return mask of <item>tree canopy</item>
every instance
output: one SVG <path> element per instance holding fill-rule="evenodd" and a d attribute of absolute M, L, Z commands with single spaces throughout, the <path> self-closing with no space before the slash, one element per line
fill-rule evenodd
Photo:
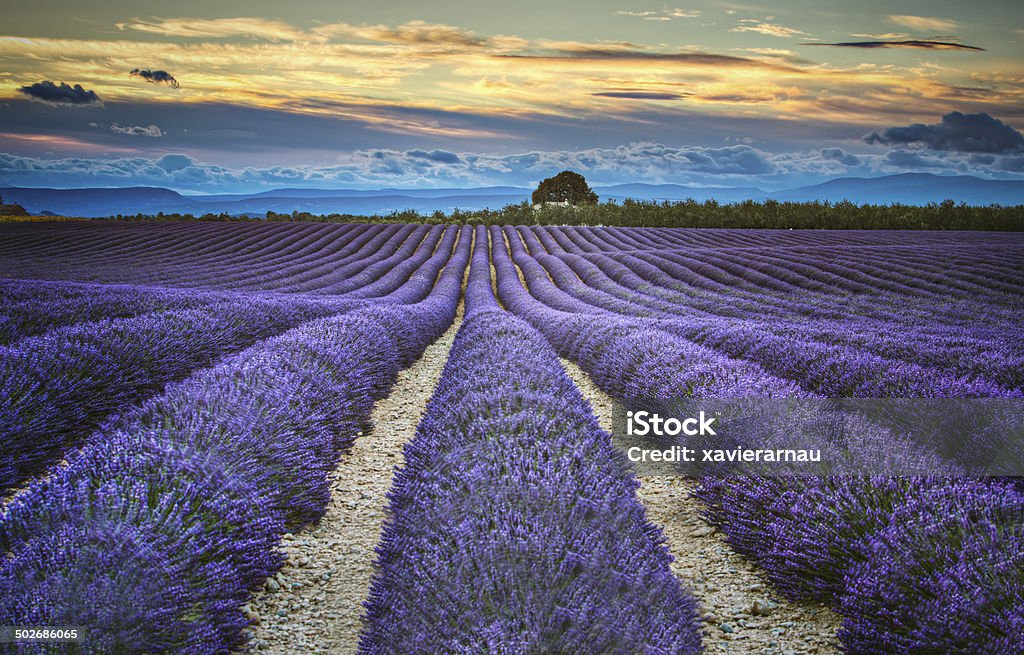
<path fill-rule="evenodd" d="M 588 185 L 584 177 L 577 173 L 567 170 L 559 173 L 553 177 L 542 180 L 532 195 L 532 203 L 537 204 L 542 204 L 546 202 L 567 202 L 573 205 L 582 204 L 593 204 L 598 202 L 598 196 Z"/>

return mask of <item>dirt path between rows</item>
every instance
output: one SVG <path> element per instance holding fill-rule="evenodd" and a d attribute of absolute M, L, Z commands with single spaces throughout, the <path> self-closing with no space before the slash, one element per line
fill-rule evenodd
<path fill-rule="evenodd" d="M 640 476 L 639 497 L 646 507 L 649 519 L 664 531 L 669 549 L 675 560 L 672 565 L 673 572 L 698 599 L 705 622 L 704 633 L 705 654 L 712 655 L 768 654 L 772 655 L 801 654 L 831 655 L 840 653 L 836 636 L 840 618 L 825 606 L 814 603 L 794 603 L 784 599 L 770 587 L 753 563 L 730 549 L 722 535 L 699 517 L 700 502 L 690 496 L 696 484 L 691 478 L 664 476 Z M 610 431 L 612 426 L 612 399 L 597 387 L 579 367 L 566 360 L 561 360 L 566 371 L 591 405 L 603 428 Z"/>
<path fill-rule="evenodd" d="M 401 372 L 389 396 L 376 404 L 371 417 L 375 428 L 358 438 L 332 475 L 332 498 L 322 521 L 293 535 L 285 535 L 281 545 L 289 560 L 244 610 L 252 622 L 249 652 L 287 655 L 356 654 L 362 622 L 363 603 L 367 598 L 386 507 L 386 494 L 391 486 L 394 468 L 403 462 L 402 448 L 412 437 L 441 374 L 456 333 L 463 320 L 461 303 L 454 324 L 409 368 Z"/>
<path fill-rule="evenodd" d="M 416 363 L 401 373 L 390 395 L 376 404 L 372 416 L 374 430 L 358 438 L 332 475 L 332 500 L 322 521 L 282 540 L 282 547 L 289 560 L 244 609 L 252 622 L 248 652 L 287 655 L 294 653 L 350 655 L 357 651 L 364 602 L 368 592 L 394 468 L 402 463 L 402 446 L 412 438 L 441 373 L 462 318 L 461 308 L 454 324 Z M 671 569 L 698 598 L 706 624 L 703 632 L 706 654 L 834 655 L 839 653 L 835 636 L 840 621 L 836 615 L 818 604 L 795 604 L 779 597 L 758 573 L 757 567 L 730 549 L 722 536 L 698 517 L 699 503 L 690 496 L 695 482 L 684 477 L 641 477 L 638 493 L 652 522 L 662 527 L 675 560 Z M 562 360 L 567 372 L 592 406 L 604 429 L 611 429 L 611 401 L 575 364 Z"/>

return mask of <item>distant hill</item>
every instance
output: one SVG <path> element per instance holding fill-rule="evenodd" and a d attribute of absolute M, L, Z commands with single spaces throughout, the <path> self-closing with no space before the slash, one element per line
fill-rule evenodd
<path fill-rule="evenodd" d="M 377 215 L 409 209 L 425 213 L 437 211 L 498 209 L 506 205 L 529 201 L 532 189 L 510 186 L 473 188 L 348 190 L 284 188 L 251 194 L 185 195 L 163 188 L 153 187 L 62 189 L 7 187 L 0 190 L 5 201 L 23 205 L 30 213 L 93 217 L 121 214 L 192 213 L 227 213 L 233 215 L 263 215 L 268 211 L 287 213 L 294 211 L 322 214 L 339 213 Z M 593 187 L 601 199 L 621 201 L 627 198 L 658 201 L 676 201 L 691 198 L 700 201 L 711 199 L 726 203 L 773 198 L 780 201 L 851 201 L 856 203 L 887 204 L 898 203 L 918 205 L 950 199 L 974 205 L 1024 205 L 1024 181 L 997 181 L 968 176 L 938 176 L 930 174 L 903 174 L 871 178 L 839 178 L 815 185 L 771 192 L 751 187 L 710 188 L 683 185 L 634 183 Z"/>
<path fill-rule="evenodd" d="M 43 215 L 47 213 L 72 216 L 94 217 L 122 213 L 149 213 L 181 211 L 190 211 L 191 203 L 175 191 L 156 187 L 102 188 L 65 189 L 0 187 L 0 193 L 6 202 L 14 202 L 23 206 L 33 215 Z"/>
<path fill-rule="evenodd" d="M 618 200 L 629 198 L 641 200 L 674 201 L 693 199 L 702 202 L 706 200 L 713 199 L 721 203 L 739 202 L 745 200 L 762 200 L 770 196 L 765 190 L 749 187 L 698 187 L 686 185 L 666 184 L 629 183 L 625 184 L 597 187 L 593 189 L 603 201 L 610 198 Z"/>
<path fill-rule="evenodd" d="M 836 201 L 847 200 L 861 204 L 892 204 L 897 203 L 919 205 L 950 199 L 972 205 L 987 205 L 991 204 L 1012 205 L 1024 204 L 1024 181 L 987 180 L 971 176 L 940 176 L 923 173 L 909 173 L 897 175 L 871 178 L 841 178 L 815 185 L 772 193 L 771 197 L 781 201 L 806 201 L 821 200 Z"/>

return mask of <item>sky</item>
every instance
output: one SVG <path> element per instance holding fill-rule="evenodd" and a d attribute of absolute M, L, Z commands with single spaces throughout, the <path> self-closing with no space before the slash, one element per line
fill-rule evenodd
<path fill-rule="evenodd" d="M 595 184 L 638 182 L 781 189 L 847 176 L 865 177 L 910 172 L 975 175 L 993 179 L 1024 179 L 1024 3 L 1016 1 L 874 0 L 835 3 L 801 0 L 767 3 L 709 0 L 675 3 L 612 0 L 491 2 L 303 1 L 111 1 L 98 8 L 76 0 L 38 0 L 6 6 L 0 32 L 0 186 L 161 186 L 189 193 L 253 192 L 279 187 L 354 188 L 416 188 L 530 185 L 563 169 L 577 170 Z"/>

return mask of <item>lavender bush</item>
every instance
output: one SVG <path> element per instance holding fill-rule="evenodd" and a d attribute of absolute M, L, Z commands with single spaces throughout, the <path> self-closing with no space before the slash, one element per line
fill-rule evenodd
<path fill-rule="evenodd" d="M 951 655 L 1000 655 L 1020 652 L 1024 646 L 1024 496 L 1018 489 L 990 481 L 964 480 L 937 486 L 907 498 L 895 511 L 887 527 L 867 536 L 862 547 L 870 556 L 848 572 L 841 608 L 845 620 L 839 637 L 848 653 L 860 655 L 945 653 Z"/>
<path fill-rule="evenodd" d="M 464 238 L 429 295 L 418 304 L 382 304 L 358 313 L 316 320 L 249 348 L 213 368 L 203 370 L 104 427 L 64 465 L 19 494 L 0 513 L 0 593 L 0 624 L 82 625 L 89 630 L 89 650 L 96 652 L 222 653 L 241 645 L 245 624 L 238 607 L 282 562 L 274 547 L 282 533 L 321 516 L 328 500 L 326 475 L 368 417 L 373 399 L 384 395 L 400 367 L 412 361 L 452 322 L 470 248 Z"/>
<path fill-rule="evenodd" d="M 0 235 L 0 274 L 49 280 L 0 280 L 0 485 L 13 488 L 65 457 L 0 510 L 0 624 L 85 624 L 95 652 L 214 653 L 241 646 L 240 604 L 280 565 L 279 535 L 320 517 L 327 499 L 326 474 L 365 423 L 372 403 L 453 319 L 474 237 L 464 328 L 397 480 L 362 642 L 363 652 L 694 652 L 700 648 L 693 602 L 672 579 L 659 532 L 646 521 L 627 470 L 558 365 L 554 351 L 576 362 L 614 397 L 906 396 L 1019 398 L 1023 389 L 1020 240 L 1006 235 L 796 231 L 291 224 L 7 225 Z M 919 477 L 706 478 L 697 490 L 709 519 L 789 597 L 821 599 L 843 612 L 842 644 L 850 653 L 1024 653 L 1021 481 L 931 479 L 946 452 L 922 459 Z M 1011 417 L 982 427 L 965 445 L 983 462 L 1004 463 L 1019 421 Z M 853 432 L 859 450 L 905 471 L 908 443 L 867 422 Z M 842 464 L 855 471 L 863 462 L 853 448 Z"/>
<path fill-rule="evenodd" d="M 980 512 L 1001 506 L 993 496 L 1019 493 L 1019 487 L 924 477 L 842 477 L 814 478 L 706 478 L 697 493 L 706 502 L 706 518 L 725 531 L 731 544 L 763 565 L 769 577 L 790 597 L 822 599 L 842 610 L 847 618 L 842 638 L 852 653 L 1018 652 L 1024 643 L 1018 612 L 1024 581 L 1011 572 L 1019 557 L 1019 518 L 987 521 Z M 802 395 L 810 391 L 842 395 L 1019 396 L 1018 390 L 922 367 L 914 362 L 894 362 L 847 345 L 784 340 L 753 321 L 724 328 L 705 318 L 636 319 L 640 315 L 669 309 L 658 301 L 637 303 L 637 296 L 617 291 L 610 276 L 602 277 L 577 261 L 572 271 L 540 250 L 573 247 L 558 239 L 534 239 L 521 227 L 522 242 L 509 230 L 491 232 L 496 237 L 493 255 L 502 302 L 537 327 L 562 354 L 575 360 L 608 392 L 620 398 L 640 397 Z M 853 433 L 865 447 L 847 463 L 857 467 L 857 456 L 891 462 L 895 471 L 907 460 L 909 444 L 878 436 L 879 426 L 864 425 Z M 922 476 L 942 470 L 945 465 L 937 455 L 931 460 L 915 454 Z M 938 511 L 949 534 L 944 537 L 920 524 Z M 621 269 L 611 268 L 619 280 L 631 280 L 636 291 L 649 291 Z M 969 511 L 948 507 L 954 497 L 975 508 Z M 1007 371 L 1017 365 L 1012 357 L 995 361 Z M 848 338 L 847 343 L 868 346 L 879 341 Z M 679 338 L 688 337 L 714 348 L 702 347 Z M 748 271 L 737 271 L 751 281 L 759 278 Z M 987 434 L 971 448 L 985 448 Z M 979 344 L 989 337 L 977 330 Z M 957 573 L 938 573 L 952 566 Z"/>
<path fill-rule="evenodd" d="M 360 644 L 361 653 L 507 652 L 512 653 L 697 653 L 700 649 L 695 604 L 681 589 L 668 568 L 669 558 L 657 529 L 646 521 L 643 509 L 633 494 L 636 483 L 548 347 L 534 330 L 498 309 L 491 291 L 485 231 L 479 229 L 467 297 L 467 318 L 414 440 L 406 448 L 406 465 L 397 473 L 366 616 L 367 627 Z"/>
<path fill-rule="evenodd" d="M 0 492 L 8 490 L 44 469 L 107 415 L 156 391 L 168 381 L 186 376 L 193 368 L 211 363 L 215 358 L 331 310 L 321 308 L 240 299 L 230 303 L 217 303 L 201 310 L 186 310 L 90 323 L 57 330 L 0 349 L 0 457 Z"/>

